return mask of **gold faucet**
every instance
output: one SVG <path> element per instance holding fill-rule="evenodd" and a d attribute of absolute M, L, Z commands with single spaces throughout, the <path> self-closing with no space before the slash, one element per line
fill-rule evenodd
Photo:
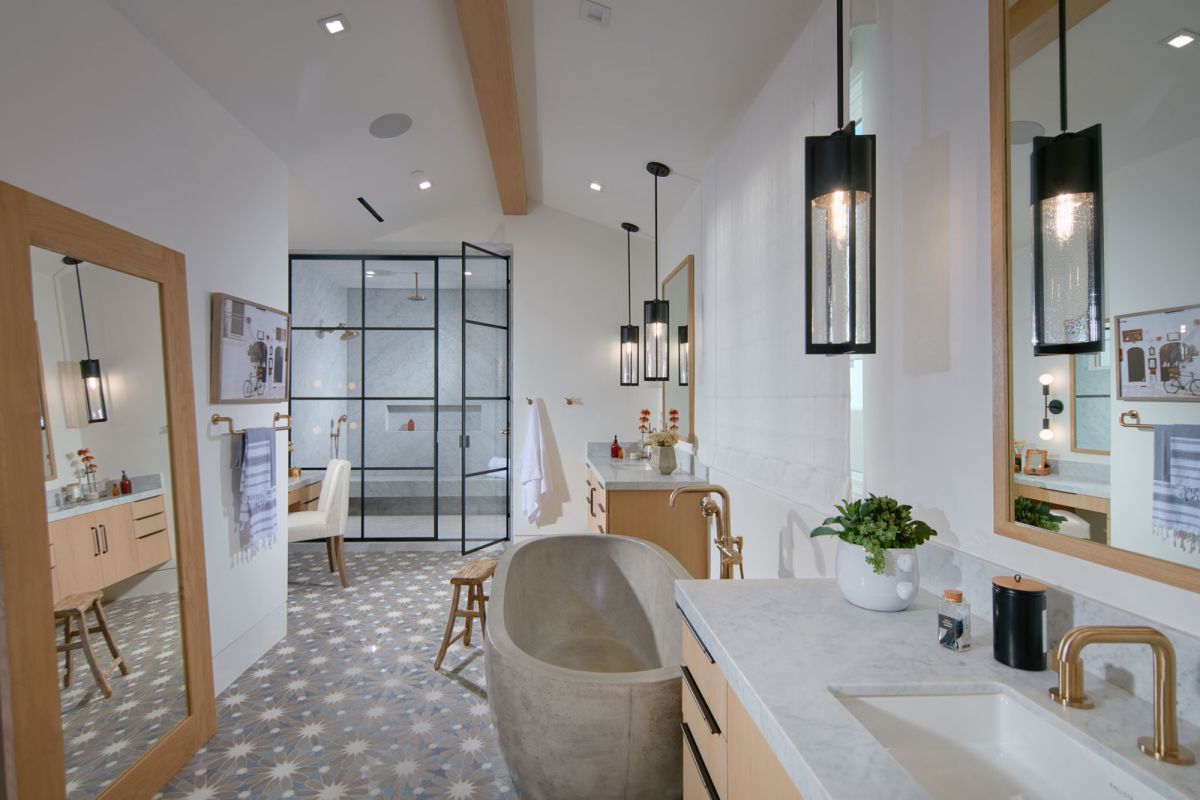
<path fill-rule="evenodd" d="M 721 554 L 719 579 L 732 579 L 735 565 L 744 580 L 744 568 L 742 555 L 743 537 L 731 537 L 730 498 L 726 488 L 715 485 L 692 485 L 678 488 L 671 493 L 668 502 L 670 507 L 674 507 L 679 495 L 697 493 L 707 495 L 701 499 L 701 510 L 705 519 L 716 517 L 718 534 L 714 542 Z M 718 505 L 707 496 L 711 493 L 719 494 L 723 500 L 724 514 Z"/>
<path fill-rule="evenodd" d="M 1157 629 L 1143 626 L 1081 626 L 1069 630 L 1060 641 L 1056 656 L 1059 679 L 1058 686 L 1050 689 L 1050 696 L 1062 705 L 1086 710 L 1095 706 L 1084 692 L 1084 673 L 1081 655 L 1084 648 L 1097 643 L 1120 644 L 1139 643 L 1151 646 L 1154 659 L 1154 736 L 1138 738 L 1139 748 L 1148 755 L 1170 764 L 1189 765 L 1196 762 L 1193 752 L 1179 745 L 1176 715 L 1176 660 L 1175 651 L 1169 639 Z"/>

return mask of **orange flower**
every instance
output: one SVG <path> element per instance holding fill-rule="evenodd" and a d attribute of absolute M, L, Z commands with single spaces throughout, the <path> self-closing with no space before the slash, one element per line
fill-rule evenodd
<path fill-rule="evenodd" d="M 84 449 L 80 449 L 76 451 L 76 454 L 80 456 L 86 456 L 90 451 L 89 449 L 85 448 Z"/>

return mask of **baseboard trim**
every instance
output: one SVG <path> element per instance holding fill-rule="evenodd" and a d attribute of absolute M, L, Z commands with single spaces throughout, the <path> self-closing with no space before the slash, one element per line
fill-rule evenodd
<path fill-rule="evenodd" d="M 215 693 L 219 695 L 261 657 L 286 636 L 287 628 L 287 607 L 286 602 L 269 612 L 248 630 L 219 652 L 213 656 L 213 673 Z"/>

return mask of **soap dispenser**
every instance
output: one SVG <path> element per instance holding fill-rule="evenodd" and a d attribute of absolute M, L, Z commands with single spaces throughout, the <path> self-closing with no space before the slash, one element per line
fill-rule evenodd
<path fill-rule="evenodd" d="M 615 434 L 610 447 L 610 457 L 615 460 L 620 458 L 621 454 L 621 448 L 616 435 Z"/>
<path fill-rule="evenodd" d="M 125 495 L 132 494 L 133 489 L 132 487 L 132 483 L 125 470 L 122 470 L 122 475 L 120 481 L 120 494 Z"/>

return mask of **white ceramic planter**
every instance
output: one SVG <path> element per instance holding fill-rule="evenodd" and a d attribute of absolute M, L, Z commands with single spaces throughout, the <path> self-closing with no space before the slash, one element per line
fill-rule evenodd
<path fill-rule="evenodd" d="M 879 611 L 901 611 L 909 607 L 914 599 L 919 586 L 919 569 L 914 549 L 885 549 L 885 570 L 883 575 L 876 575 L 866 559 L 866 551 L 862 546 L 848 543 L 839 538 L 836 562 L 836 576 L 839 587 L 847 601 L 862 608 Z"/>
<path fill-rule="evenodd" d="M 677 463 L 675 449 L 674 447 L 657 447 L 651 446 L 651 464 L 652 468 L 657 469 L 662 475 L 669 475 L 676 469 Z"/>

